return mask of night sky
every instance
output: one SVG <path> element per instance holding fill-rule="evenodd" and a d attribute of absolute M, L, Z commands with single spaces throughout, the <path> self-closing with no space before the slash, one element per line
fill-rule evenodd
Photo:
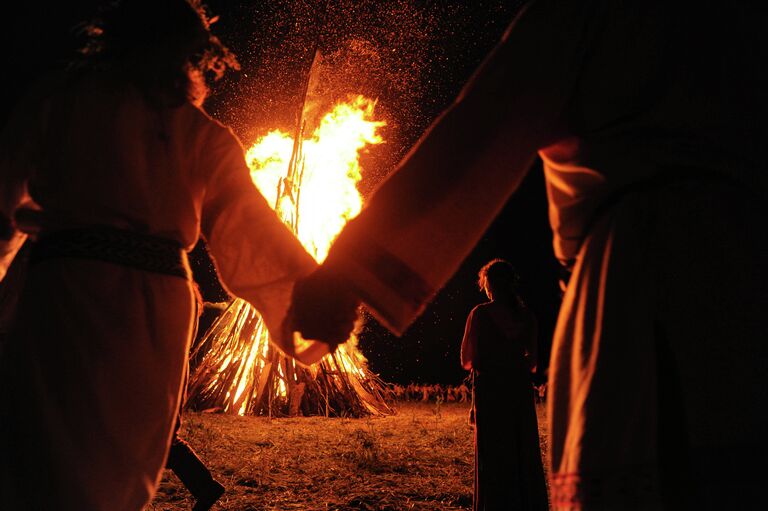
<path fill-rule="evenodd" d="M 519 9 L 521 1 L 483 0 L 473 2 L 408 0 L 274 1 L 240 2 L 209 1 L 210 12 L 220 17 L 212 29 L 237 55 L 243 68 L 213 85 L 212 94 L 205 107 L 210 114 L 233 128 L 246 146 L 271 129 L 292 130 L 304 78 L 316 45 L 323 55 L 323 75 L 330 102 L 355 93 L 378 99 L 377 116 L 388 122 L 382 133 L 386 143 L 362 155 L 363 181 L 359 188 L 364 197 L 385 177 L 440 112 L 446 108 Z M 519 190 L 447 286 L 402 338 L 396 338 L 370 318 L 361 336 L 360 345 L 373 370 L 388 381 L 457 383 L 466 375 L 459 365 L 459 346 L 468 310 L 485 299 L 476 286 L 476 272 L 485 262 L 498 256 L 510 260 L 522 276 L 524 297 L 539 319 L 542 362 L 544 368 L 560 296 L 557 282 L 558 270 L 552 251 L 541 165 L 536 164 Z M 2 106 L 3 118 L 35 78 L 61 63 L 76 45 L 71 27 L 92 14 L 99 1 L 81 1 L 39 5 L 29 4 L 5 10 L 6 73 L 10 89 Z M 199 247 L 193 254 L 195 276 L 206 300 L 217 301 L 226 298 L 204 253 Z"/>

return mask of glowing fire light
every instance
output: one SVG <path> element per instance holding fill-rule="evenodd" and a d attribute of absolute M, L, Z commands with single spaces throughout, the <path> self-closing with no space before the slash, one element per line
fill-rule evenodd
<path fill-rule="evenodd" d="M 296 229 L 297 237 L 318 262 L 324 260 L 331 244 L 348 220 L 358 214 L 362 205 L 362 199 L 356 187 L 361 178 L 361 171 L 358 159 L 359 153 L 366 145 L 382 143 L 382 139 L 377 133 L 383 122 L 370 120 L 376 103 L 359 95 L 351 103 L 339 103 L 321 121 L 319 126 L 309 139 L 303 141 L 304 158 L 300 183 L 293 183 L 300 187 L 300 198 L 287 195 L 279 196 L 280 180 L 285 178 L 293 151 L 294 141 L 291 135 L 277 130 L 271 132 L 251 146 L 246 155 L 253 181 L 284 221 Z M 298 203 L 298 219 L 296 215 L 295 203 Z"/>
<path fill-rule="evenodd" d="M 383 143 L 377 131 L 385 122 L 372 120 L 375 102 L 359 95 L 350 102 L 337 104 L 321 121 L 310 137 L 297 144 L 291 135 L 277 130 L 271 131 L 248 149 L 246 156 L 254 183 L 283 220 L 294 232 L 307 250 L 319 263 L 325 258 L 332 243 L 347 221 L 359 213 L 363 201 L 356 187 L 361 178 L 359 154 L 367 145 Z M 306 381 L 306 375 L 325 378 L 323 388 L 339 387 L 354 391 L 360 398 L 360 405 L 370 413 L 381 412 L 383 401 L 365 367 L 366 360 L 356 347 L 357 339 L 353 337 L 312 368 L 299 368 L 293 360 L 278 356 L 268 341 L 268 333 L 258 313 L 240 299 L 234 301 L 209 332 L 216 345 L 205 355 L 211 362 L 204 361 L 194 376 L 196 391 L 225 411 L 235 411 L 241 415 L 251 410 L 271 408 L 271 403 L 265 404 L 265 395 L 269 386 L 277 398 L 289 398 L 291 390 Z M 325 395 L 325 407 L 328 414 L 329 395 Z"/>

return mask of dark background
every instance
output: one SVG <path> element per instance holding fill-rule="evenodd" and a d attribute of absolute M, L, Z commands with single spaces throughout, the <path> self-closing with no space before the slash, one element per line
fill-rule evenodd
<path fill-rule="evenodd" d="M 411 0 L 373 1 L 327 1 L 276 0 L 245 2 L 209 1 L 210 12 L 220 17 L 213 25 L 214 32 L 234 51 L 243 67 L 212 86 L 212 93 L 204 108 L 234 130 L 246 146 L 271 129 L 291 130 L 315 46 L 323 54 L 322 81 L 328 104 L 356 93 L 379 99 L 375 116 L 388 122 L 382 133 L 385 143 L 362 155 L 363 179 L 359 190 L 366 196 L 392 169 L 428 126 L 447 107 L 516 14 L 523 1 L 483 0 L 472 2 Z M 402 338 L 396 338 L 370 318 L 360 337 L 360 346 L 372 369 L 388 381 L 458 383 L 466 374 L 459 366 L 459 347 L 468 310 L 486 298 L 476 287 L 477 270 L 488 260 L 501 256 L 514 264 L 522 276 L 524 297 L 539 319 L 541 360 L 539 367 L 545 367 L 560 295 L 557 283 L 558 267 L 553 257 L 542 171 L 537 163 L 512 199 L 452 279 Z M 80 1 L 45 4 L 31 3 L 4 9 L 6 99 L 2 105 L 3 119 L 32 82 L 47 71 L 62 64 L 78 44 L 72 27 L 93 15 L 100 1 Z M 207 301 L 219 301 L 226 298 L 201 244 L 192 255 L 195 276 Z"/>

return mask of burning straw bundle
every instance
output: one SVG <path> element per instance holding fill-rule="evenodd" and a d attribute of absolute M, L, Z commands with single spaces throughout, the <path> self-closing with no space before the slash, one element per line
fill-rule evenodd
<path fill-rule="evenodd" d="M 206 333 L 191 357 L 196 360 L 202 352 L 202 359 L 190 377 L 188 406 L 195 409 L 212 409 L 232 413 L 278 416 L 306 414 L 357 416 L 390 413 L 384 383 L 367 368 L 365 359 L 357 349 L 355 336 L 316 365 L 306 369 L 285 356 L 269 342 L 269 335 L 260 314 L 243 300 L 235 299 Z M 324 258 L 333 239 L 347 220 L 359 212 L 362 202 L 355 186 L 360 177 L 358 153 L 365 145 L 382 142 L 375 130 L 384 123 L 369 120 L 376 103 L 361 97 L 339 104 L 325 116 L 309 140 L 305 140 L 307 92 L 316 70 L 318 57 L 316 53 L 306 86 L 293 137 L 277 131 L 271 132 L 251 148 L 247 154 L 254 181 L 278 213 L 318 261 Z"/>
<path fill-rule="evenodd" d="M 303 415 L 350 416 L 391 413 L 383 382 L 366 368 L 364 359 L 353 344 L 342 345 L 335 353 L 327 356 L 320 363 L 308 368 L 299 365 L 269 344 L 267 331 L 258 312 L 247 303 L 239 299 L 234 300 L 208 331 L 198 348 L 207 350 L 202 361 L 195 371 L 189 386 L 189 405 L 197 409 L 213 409 L 230 413 L 277 416 Z"/>

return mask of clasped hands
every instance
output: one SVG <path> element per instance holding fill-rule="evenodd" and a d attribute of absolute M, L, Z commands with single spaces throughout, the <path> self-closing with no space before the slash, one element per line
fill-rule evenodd
<path fill-rule="evenodd" d="M 298 280 L 294 286 L 291 305 L 288 314 L 292 330 L 300 333 L 304 339 L 319 341 L 328 344 L 331 352 L 340 344 L 345 342 L 353 332 L 359 317 L 358 312 L 361 302 L 352 285 L 341 275 L 327 266 L 320 266 L 314 272 Z"/>

